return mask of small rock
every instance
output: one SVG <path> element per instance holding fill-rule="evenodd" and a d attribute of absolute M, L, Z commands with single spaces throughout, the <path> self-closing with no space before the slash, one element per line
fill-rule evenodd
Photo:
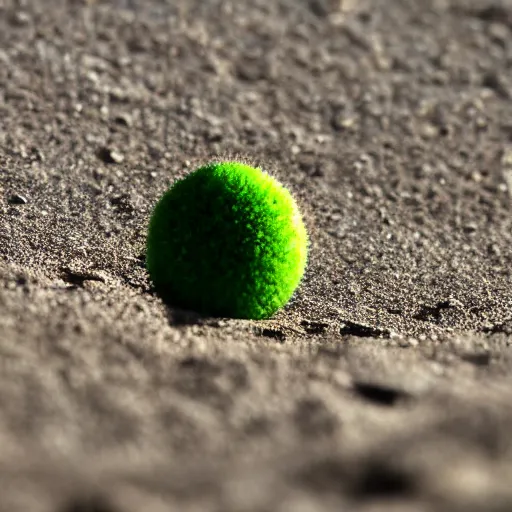
<path fill-rule="evenodd" d="M 30 17 L 26 12 L 22 11 L 17 11 L 19 12 L 16 12 L 12 19 L 12 22 L 17 26 L 21 26 L 28 25 L 30 22 Z"/>
<path fill-rule="evenodd" d="M 348 130 L 354 127 L 356 120 L 354 117 L 345 117 L 342 115 L 335 115 L 331 120 L 331 124 L 335 130 L 340 131 Z"/>
<path fill-rule="evenodd" d="M 128 114 L 123 114 L 125 113 L 117 115 L 114 119 L 115 124 L 123 125 L 128 127 L 132 126 L 133 121 L 132 120 L 131 116 Z"/>
<path fill-rule="evenodd" d="M 503 78 L 501 74 L 496 71 L 488 71 L 482 79 L 482 86 L 492 90 L 500 97 L 504 99 L 511 99 L 512 94 L 508 85 Z"/>
<path fill-rule="evenodd" d="M 9 197 L 8 202 L 9 204 L 14 205 L 20 205 L 27 204 L 28 202 L 27 198 L 19 194 L 14 194 Z"/>
<path fill-rule="evenodd" d="M 106 163 L 111 164 L 115 163 L 118 164 L 124 162 L 124 155 L 114 149 L 103 147 L 98 152 L 98 157 Z"/>
<path fill-rule="evenodd" d="M 421 128 L 421 134 L 424 139 L 430 139 L 434 138 L 438 135 L 438 131 L 437 127 L 430 123 L 425 123 Z"/>
<path fill-rule="evenodd" d="M 478 230 L 478 226 L 477 224 L 473 222 L 469 222 L 463 226 L 463 229 L 465 233 L 470 234 L 474 233 Z"/>
<path fill-rule="evenodd" d="M 125 102 L 128 98 L 128 92 L 120 87 L 114 87 L 109 90 L 109 96 L 112 101 L 117 102 Z"/>
<path fill-rule="evenodd" d="M 483 177 L 481 173 L 477 171 L 473 171 L 471 174 L 471 178 L 475 183 L 479 183 L 482 182 L 483 178 Z"/>
<path fill-rule="evenodd" d="M 114 150 L 110 152 L 111 159 L 116 163 L 122 163 L 124 160 L 124 155 Z"/>

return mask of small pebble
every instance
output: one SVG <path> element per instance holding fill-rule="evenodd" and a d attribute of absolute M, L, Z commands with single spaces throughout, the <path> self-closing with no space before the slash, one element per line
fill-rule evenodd
<path fill-rule="evenodd" d="M 116 150 L 104 147 L 98 151 L 98 155 L 101 160 L 106 163 L 122 163 L 124 160 L 124 155 Z"/>
<path fill-rule="evenodd" d="M 28 202 L 27 198 L 19 194 L 14 194 L 9 197 L 8 202 L 9 204 L 14 205 L 20 205 L 27 204 Z"/>

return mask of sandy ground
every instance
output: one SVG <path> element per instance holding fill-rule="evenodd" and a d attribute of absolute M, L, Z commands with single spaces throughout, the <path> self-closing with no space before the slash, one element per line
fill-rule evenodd
<path fill-rule="evenodd" d="M 512 510 L 512 351 L 511 245 L 512 143 L 512 2 L 493 0 L 178 0 L 158 1 L 0 0 L 0 511 L 17 512 L 146 512 L 483 511 Z M 145 231 L 152 206 L 172 181 L 212 158 L 235 158 L 260 165 L 288 185 L 300 202 L 313 241 L 307 275 L 294 300 L 272 320 L 259 322 L 199 317 L 192 312 L 168 309 L 152 291 L 144 266 Z"/>

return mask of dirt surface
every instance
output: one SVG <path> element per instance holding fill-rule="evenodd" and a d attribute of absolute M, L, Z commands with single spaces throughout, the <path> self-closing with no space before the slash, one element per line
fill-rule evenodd
<path fill-rule="evenodd" d="M 193 512 L 418 511 L 510 511 L 512 507 L 512 351 L 511 245 L 512 151 L 512 2 L 479 0 L 222 0 L 0 1 L 0 511 Z M 152 291 L 144 266 L 145 232 L 151 209 L 170 182 L 211 159 L 235 157 L 264 168 L 288 185 L 300 202 L 312 241 L 307 277 L 291 303 L 273 319 L 259 322 L 199 317 L 192 312 L 168 309 Z"/>

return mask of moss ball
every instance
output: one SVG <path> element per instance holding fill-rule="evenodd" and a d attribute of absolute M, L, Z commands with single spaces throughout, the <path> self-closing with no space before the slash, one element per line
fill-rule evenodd
<path fill-rule="evenodd" d="M 205 165 L 175 183 L 159 200 L 150 219 L 147 241 L 147 268 L 157 293 L 171 306 L 194 310 L 204 315 L 252 319 L 268 318 L 289 301 L 301 280 L 307 263 L 308 237 L 297 205 L 288 190 L 266 172 L 237 162 L 222 162 Z"/>

